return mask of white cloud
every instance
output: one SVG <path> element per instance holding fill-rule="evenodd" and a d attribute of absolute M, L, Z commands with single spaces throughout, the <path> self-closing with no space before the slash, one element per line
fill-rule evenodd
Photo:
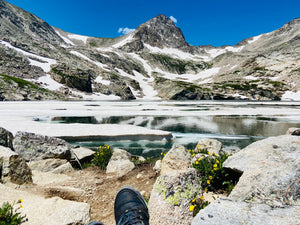
<path fill-rule="evenodd" d="M 177 19 L 175 17 L 171 16 L 169 18 L 176 24 L 177 23 Z"/>
<path fill-rule="evenodd" d="M 136 30 L 135 29 L 131 29 L 131 28 L 126 27 L 124 28 L 120 28 L 118 29 L 118 33 L 124 34 L 124 35 L 132 32 Z"/>

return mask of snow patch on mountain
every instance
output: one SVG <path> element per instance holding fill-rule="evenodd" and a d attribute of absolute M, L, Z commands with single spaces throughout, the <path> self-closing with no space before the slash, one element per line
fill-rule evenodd
<path fill-rule="evenodd" d="M 236 47 L 232 46 L 228 46 L 224 48 L 215 48 L 207 50 L 208 49 L 204 50 L 210 55 L 212 59 L 216 57 L 229 51 L 232 52 L 240 52 L 245 46 Z"/>
<path fill-rule="evenodd" d="M 84 42 L 85 45 L 87 41 L 87 39 L 90 37 L 81 35 L 73 34 L 68 34 L 68 37 L 72 39 L 78 40 Z"/>
<path fill-rule="evenodd" d="M 76 51 L 72 50 L 71 52 L 70 50 L 70 53 L 75 55 L 83 59 L 93 63 L 94 64 L 101 68 L 105 70 L 107 70 L 105 67 L 105 65 L 99 62 L 91 60 L 91 59 L 81 53 L 80 53 Z"/>
<path fill-rule="evenodd" d="M 133 35 L 131 32 L 128 36 L 119 42 L 111 46 L 114 48 L 119 48 L 130 42 L 134 40 Z"/>
<path fill-rule="evenodd" d="M 64 42 L 70 45 L 74 46 L 75 45 L 72 41 L 60 34 L 60 32 L 56 29 L 54 29 L 57 34 L 62 38 Z M 61 45 L 62 47 L 66 47 L 67 46 Z"/>
<path fill-rule="evenodd" d="M 57 90 L 62 87 L 65 86 L 60 83 L 59 83 L 52 79 L 50 75 L 48 74 L 44 76 L 38 78 L 37 81 L 38 82 L 42 83 L 42 85 L 43 87 L 53 91 Z"/>
<path fill-rule="evenodd" d="M 97 76 L 95 80 L 93 80 L 97 83 L 100 83 L 104 85 L 110 85 L 111 81 L 109 80 L 104 80 L 101 76 Z"/>
<path fill-rule="evenodd" d="M 19 48 L 13 46 L 9 43 L 4 41 L 1 41 L 0 44 L 1 44 L 22 54 L 26 56 L 29 61 L 31 65 L 40 67 L 41 68 L 47 73 L 50 72 L 51 68 L 51 65 L 56 64 L 57 62 L 56 60 L 44 57 L 31 53 L 25 51 Z"/>
<path fill-rule="evenodd" d="M 262 37 L 262 33 L 261 35 L 256 36 L 251 39 L 253 40 L 248 40 L 248 44 L 250 44 L 256 41 Z"/>
<path fill-rule="evenodd" d="M 154 78 L 152 77 L 148 78 L 143 75 L 140 73 L 134 70 L 134 72 L 133 70 L 134 76 L 127 73 L 122 70 L 117 68 L 118 73 L 122 76 L 131 78 L 132 79 L 136 80 L 139 84 L 142 90 L 144 95 L 142 98 L 142 99 L 147 100 L 158 100 L 161 98 L 157 97 L 156 97 L 158 93 L 154 89 L 151 85 L 151 84 L 154 80 Z M 138 96 L 135 97 L 139 98 Z"/>
<path fill-rule="evenodd" d="M 282 99 L 283 100 L 287 100 L 300 101 L 300 91 L 295 92 L 289 91 L 287 91 L 283 94 Z"/>
<path fill-rule="evenodd" d="M 148 64 L 146 60 L 142 59 L 138 54 L 134 53 L 129 53 L 128 55 L 132 57 L 136 60 L 137 60 L 141 63 L 142 63 L 143 66 L 148 75 L 151 76 L 152 72 L 153 72 L 153 68 Z"/>
<path fill-rule="evenodd" d="M 153 53 L 164 54 L 169 55 L 175 58 L 177 58 L 183 60 L 203 60 L 203 56 L 194 55 L 189 53 L 184 52 L 178 49 L 173 48 L 169 48 L 165 47 L 163 49 L 158 47 L 154 47 L 148 44 L 144 44 L 145 47 Z"/>

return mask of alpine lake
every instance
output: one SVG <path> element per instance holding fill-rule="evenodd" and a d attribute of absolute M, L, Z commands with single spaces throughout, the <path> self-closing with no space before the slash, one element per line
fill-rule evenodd
<path fill-rule="evenodd" d="M 77 145 L 94 149 L 105 144 L 109 145 L 114 148 L 119 148 L 124 149 L 135 155 L 141 155 L 145 157 L 157 157 L 163 152 L 167 152 L 174 145 L 183 145 L 189 149 L 194 149 L 200 139 L 216 139 L 222 142 L 224 148 L 228 151 L 235 151 L 243 148 L 256 141 L 272 136 L 284 135 L 289 127 L 300 127 L 300 102 L 258 102 L 236 101 L 131 101 L 127 102 L 121 101 L 83 101 L 79 102 L 75 102 L 79 106 L 75 113 L 66 113 L 47 116 L 40 118 L 40 122 L 47 123 L 73 123 L 96 124 L 128 124 L 172 132 L 174 138 L 170 140 L 151 141 L 147 140 L 96 140 L 74 141 L 70 144 Z M 68 107 L 56 110 L 68 111 Z M 65 106 L 74 102 L 65 102 Z"/>

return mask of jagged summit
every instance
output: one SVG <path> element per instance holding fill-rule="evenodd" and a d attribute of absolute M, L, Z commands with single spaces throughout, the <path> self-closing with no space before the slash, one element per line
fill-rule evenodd
<path fill-rule="evenodd" d="M 176 48 L 186 52 L 194 53 L 198 51 L 195 46 L 192 46 L 187 43 L 181 29 L 177 27 L 171 19 L 164 15 L 161 14 L 140 25 L 133 33 L 133 40 L 125 46 L 122 49 L 130 52 L 135 51 L 139 51 L 145 48 L 144 44 L 150 45 L 153 47 L 165 48 L 163 47 L 172 48 Z"/>
<path fill-rule="evenodd" d="M 179 48 L 187 45 L 183 34 L 180 28 L 176 27 L 172 20 L 167 17 L 166 16 L 161 14 L 157 16 L 143 24 L 138 27 L 136 31 L 134 36 L 139 39 L 143 42 L 151 45 L 157 47 L 161 47 L 165 46 L 170 47 Z"/>

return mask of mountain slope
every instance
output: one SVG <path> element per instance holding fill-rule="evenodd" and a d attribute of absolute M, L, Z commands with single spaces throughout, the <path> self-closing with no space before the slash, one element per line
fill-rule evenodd
<path fill-rule="evenodd" d="M 22 100 L 47 99 L 65 98 L 104 99 L 173 99 L 179 100 L 190 99 L 239 99 L 262 100 L 278 100 L 288 91 L 300 91 L 300 68 L 299 55 L 300 19 L 296 19 L 286 24 L 280 29 L 272 32 L 247 39 L 234 46 L 226 46 L 218 48 L 211 46 L 192 46 L 187 43 L 181 30 L 166 16 L 160 15 L 139 26 L 134 32 L 117 38 L 98 38 L 72 34 L 51 26 L 37 17 L 23 10 L 4 1 L 0 0 L 0 74 L 26 80 L 39 87 L 39 91 L 47 89 L 47 94 L 29 95 L 27 88 L 14 89 L 14 93 L 20 93 L 16 99 Z M 0 91 L 0 100 L 15 99 L 7 88 Z M 0 76 L 0 83 L 4 78 Z"/>

